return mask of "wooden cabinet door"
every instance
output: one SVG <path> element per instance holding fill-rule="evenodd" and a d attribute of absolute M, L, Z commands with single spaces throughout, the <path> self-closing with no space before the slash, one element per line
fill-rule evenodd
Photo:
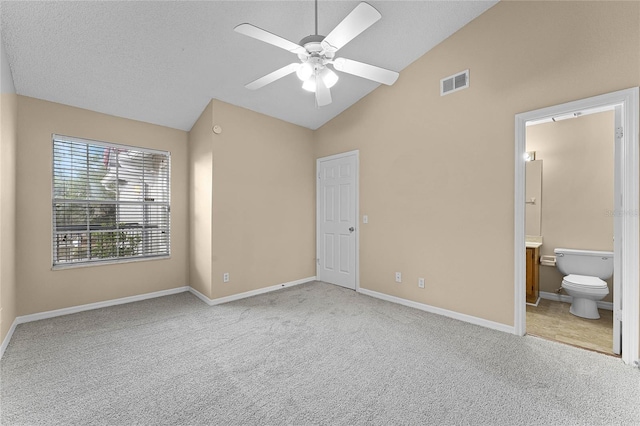
<path fill-rule="evenodd" d="M 534 294 L 534 249 L 528 247 L 526 250 L 526 303 L 535 303 L 537 298 Z"/>
<path fill-rule="evenodd" d="M 539 270 L 539 266 L 538 262 L 539 252 L 539 248 L 526 248 L 526 302 L 534 304 L 537 302 L 539 290 L 539 276 L 538 278 Z"/>

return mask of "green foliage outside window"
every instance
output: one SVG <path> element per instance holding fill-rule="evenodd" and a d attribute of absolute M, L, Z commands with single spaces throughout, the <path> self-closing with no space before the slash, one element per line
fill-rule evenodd
<path fill-rule="evenodd" d="M 91 258 L 131 257 L 139 254 L 138 247 L 142 240 L 142 236 L 140 231 L 133 231 L 117 230 L 119 231 L 97 232 L 91 234 Z M 105 228 L 109 225 L 105 224 Z"/>

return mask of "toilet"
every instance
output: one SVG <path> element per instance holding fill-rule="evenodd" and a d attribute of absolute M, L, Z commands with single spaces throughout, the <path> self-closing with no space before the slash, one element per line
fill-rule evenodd
<path fill-rule="evenodd" d="M 607 284 L 604 280 L 610 278 L 613 274 L 614 268 L 613 257 L 614 253 L 607 251 L 594 251 L 560 248 L 556 248 L 554 252 L 556 257 L 556 265 L 558 269 L 564 276 L 561 287 L 572 297 L 570 313 L 579 317 L 590 319 L 600 319 L 596 303 L 610 293 Z"/>

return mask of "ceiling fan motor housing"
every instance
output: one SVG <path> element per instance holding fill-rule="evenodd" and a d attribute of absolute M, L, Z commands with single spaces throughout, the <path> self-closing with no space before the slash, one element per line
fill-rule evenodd
<path fill-rule="evenodd" d="M 301 40 L 299 44 L 306 49 L 307 53 L 302 53 L 298 55 L 299 59 L 304 62 L 310 63 L 314 67 L 315 71 L 321 69 L 334 58 L 334 53 L 329 51 L 324 50 L 321 44 L 325 37 L 321 35 L 309 35 Z"/>
<path fill-rule="evenodd" d="M 317 45 L 319 48 L 318 52 L 319 51 L 323 49 L 320 45 L 323 40 L 324 40 L 325 36 L 315 34 L 317 35 L 310 35 L 302 39 L 299 44 L 307 49 L 309 52 L 313 51 L 309 49 L 310 45 L 308 48 L 307 44 L 312 45 Z"/>

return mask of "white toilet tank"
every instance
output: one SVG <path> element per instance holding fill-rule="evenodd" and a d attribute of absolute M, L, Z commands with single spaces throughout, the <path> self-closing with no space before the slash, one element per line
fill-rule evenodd
<path fill-rule="evenodd" d="M 614 253 L 609 251 L 595 251 L 560 248 L 555 248 L 554 252 L 556 257 L 556 266 L 563 275 L 575 274 L 579 275 L 592 276 L 605 280 L 609 278 L 613 275 L 614 268 L 613 257 Z"/>

